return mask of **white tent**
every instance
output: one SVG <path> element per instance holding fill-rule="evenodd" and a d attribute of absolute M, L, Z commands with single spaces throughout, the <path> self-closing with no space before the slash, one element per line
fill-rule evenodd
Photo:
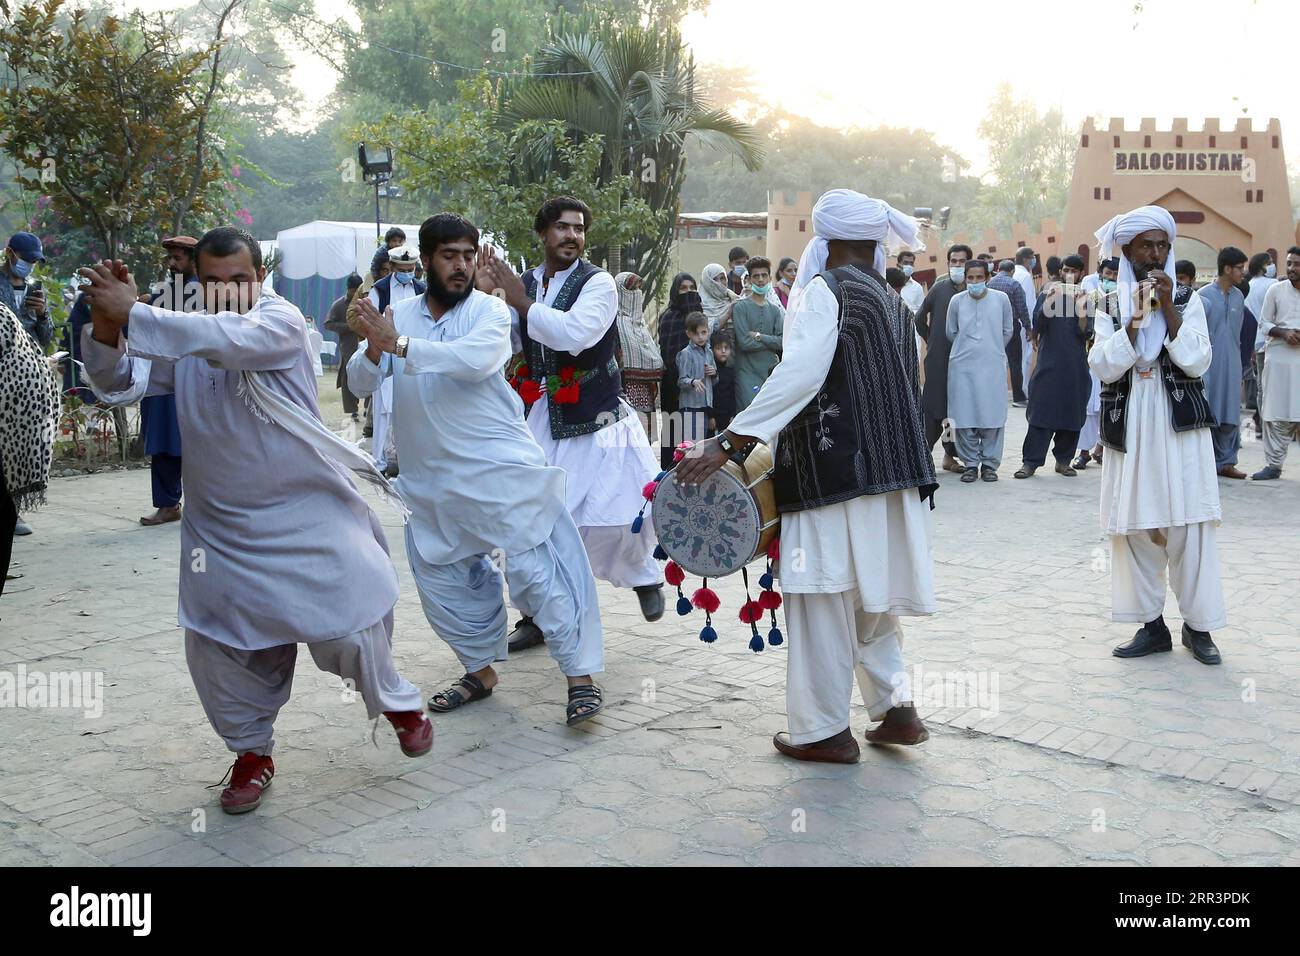
<path fill-rule="evenodd" d="M 278 233 L 275 241 L 282 258 L 278 272 L 286 279 L 304 279 L 315 276 L 328 280 L 341 279 L 354 272 L 364 275 L 368 271 L 374 254 L 383 241 L 376 240 L 375 223 L 316 220 Z M 397 224 L 406 233 L 408 244 L 414 245 L 418 235 L 418 225 Z M 382 224 L 380 237 L 394 224 Z"/>

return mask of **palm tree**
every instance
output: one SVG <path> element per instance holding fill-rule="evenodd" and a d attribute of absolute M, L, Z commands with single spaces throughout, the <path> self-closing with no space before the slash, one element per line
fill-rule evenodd
<path fill-rule="evenodd" d="M 540 50 L 532 63 L 533 76 L 504 91 L 498 120 L 510 128 L 525 120 L 562 120 L 576 140 L 599 135 L 605 148 L 599 180 L 605 184 L 620 176 L 631 176 L 631 193 L 662 213 L 659 231 L 625 247 L 603 250 L 610 272 L 621 271 L 625 253 L 646 281 L 647 298 L 653 298 L 667 271 L 680 193 L 685 175 L 685 140 L 688 135 L 739 158 L 750 172 L 759 169 L 764 155 L 758 131 L 722 110 L 711 108 L 696 90 L 693 59 L 675 27 L 627 27 L 619 29 L 584 18 L 571 18 L 558 22 L 553 41 Z M 541 141 L 529 161 L 545 167 L 556 160 Z"/>

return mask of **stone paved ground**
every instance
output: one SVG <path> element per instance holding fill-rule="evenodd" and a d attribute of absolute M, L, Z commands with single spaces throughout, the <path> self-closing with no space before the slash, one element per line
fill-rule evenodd
<path fill-rule="evenodd" d="M 563 682 L 543 649 L 526 652 L 504 666 L 502 687 L 488 700 L 437 720 L 435 750 L 417 761 L 403 758 L 384 723 L 373 746 L 363 708 L 301 654 L 293 698 L 278 719 L 276 783 L 258 812 L 234 819 L 219 812 L 212 789 L 231 759 L 208 726 L 190 684 L 175 618 L 178 528 L 140 528 L 150 491 L 146 470 L 55 480 L 49 507 L 31 518 L 37 534 L 16 543 L 22 578 L 0 600 L 0 671 L 100 671 L 106 684 L 102 717 L 67 709 L 0 709 L 0 864 L 693 864 L 1300 864 L 1300 608 L 1295 599 L 1300 468 L 1274 484 L 1222 483 L 1225 519 L 1219 535 L 1231 625 L 1216 635 L 1226 663 L 1204 668 L 1185 651 L 1124 663 L 1108 654 L 1133 628 L 1110 623 L 1106 550 L 1097 523 L 1098 468 L 1070 480 L 1045 472 L 1028 483 L 1011 480 L 1024 430 L 1023 412 L 1013 409 L 1001 482 L 967 486 L 945 473 L 937 500 L 935 553 L 941 612 L 909 626 L 907 650 L 933 738 L 915 751 L 866 748 L 856 767 L 805 765 L 779 758 L 768 741 L 784 725 L 783 648 L 752 655 L 737 621 L 738 582 L 723 582 L 722 639 L 711 647 L 698 642 L 699 615 L 644 623 L 630 594 L 600 586 L 607 645 L 607 712 L 580 730 L 563 727 Z M 458 675 L 455 660 L 424 622 L 392 513 L 380 508 L 403 582 L 395 642 L 398 666 L 428 694 Z M 1248 472 L 1262 466 L 1262 449 L 1252 443 L 1241 456 Z M 965 674 L 992 697 L 967 694 Z M 854 732 L 868 725 L 855 703 Z"/>

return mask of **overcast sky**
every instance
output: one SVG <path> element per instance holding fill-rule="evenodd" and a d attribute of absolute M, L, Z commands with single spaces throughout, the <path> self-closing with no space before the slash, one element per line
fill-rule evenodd
<path fill-rule="evenodd" d="M 1134 129 L 1142 116 L 1154 116 L 1164 129 L 1174 116 L 1187 116 L 1195 129 L 1207 115 L 1234 122 L 1244 108 L 1261 128 L 1270 116 L 1280 118 L 1284 135 L 1300 132 L 1300 101 L 1286 82 L 1300 55 L 1300 6 L 1289 0 L 1143 0 L 1137 13 L 1135 0 L 1017 4 L 947 0 L 913 3 L 902 0 L 712 0 L 708 13 L 688 16 L 681 28 L 698 62 L 750 67 L 764 100 L 828 126 L 902 126 L 928 129 L 982 169 L 983 155 L 977 132 L 982 102 L 1004 81 L 1043 110 L 1058 106 L 1074 124 L 1089 116 L 1124 116 Z M 335 83 L 331 66 L 304 54 L 294 75 L 311 105 L 319 104 Z M 316 0 L 326 20 L 348 14 L 347 0 Z M 155 9 L 176 7 L 175 0 L 142 0 L 137 5 Z M 981 7 L 999 13 L 979 20 L 972 13 Z"/>

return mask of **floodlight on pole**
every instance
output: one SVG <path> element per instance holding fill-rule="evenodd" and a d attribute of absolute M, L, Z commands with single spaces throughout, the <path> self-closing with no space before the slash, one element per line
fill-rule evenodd
<path fill-rule="evenodd" d="M 381 241 L 382 229 L 380 218 L 380 185 L 390 182 L 393 172 L 393 151 L 388 146 L 381 150 L 370 148 L 363 143 L 358 145 L 358 162 L 361 167 L 364 181 L 373 184 L 375 188 L 376 226 L 377 240 Z"/>

